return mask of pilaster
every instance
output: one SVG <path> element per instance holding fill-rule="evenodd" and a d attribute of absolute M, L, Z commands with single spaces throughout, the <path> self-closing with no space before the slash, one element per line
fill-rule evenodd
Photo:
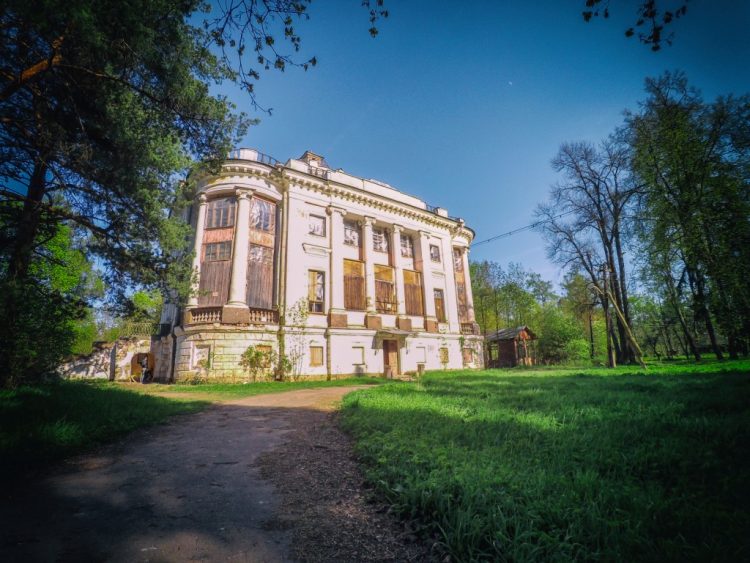
<path fill-rule="evenodd" d="M 400 239 L 403 228 L 399 225 L 394 225 L 392 229 L 392 243 L 391 245 L 395 279 L 397 307 L 397 315 L 402 316 L 406 315 L 405 306 L 403 269 L 401 251 L 401 241 Z"/>
<path fill-rule="evenodd" d="M 194 254 L 192 268 L 194 277 L 193 281 L 191 294 L 187 304 L 188 308 L 197 307 L 198 303 L 198 296 L 200 277 L 201 255 L 202 246 L 205 227 L 205 219 L 207 204 L 207 198 L 205 194 L 201 194 L 198 199 L 198 213 L 196 221 L 196 228 L 194 242 Z"/>

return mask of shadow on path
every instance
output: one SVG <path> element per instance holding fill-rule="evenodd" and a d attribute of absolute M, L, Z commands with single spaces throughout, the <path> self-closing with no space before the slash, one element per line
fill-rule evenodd
<path fill-rule="evenodd" d="M 163 561 L 186 560 L 289 561 L 291 531 L 273 524 L 278 519 L 279 501 L 271 484 L 261 478 L 257 464 L 260 455 L 281 445 L 302 411 L 325 410 L 354 388 L 327 388 L 258 396 L 213 406 L 198 414 L 174 417 L 165 425 L 132 434 L 127 439 L 53 468 L 46 477 L 5 493 L 0 512 L 0 561 Z"/>

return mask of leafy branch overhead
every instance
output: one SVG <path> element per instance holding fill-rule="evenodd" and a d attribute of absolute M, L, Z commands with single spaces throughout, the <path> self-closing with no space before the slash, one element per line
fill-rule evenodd
<path fill-rule="evenodd" d="M 210 4 L 203 4 L 202 9 L 206 15 L 203 24 L 210 46 L 217 47 L 226 66 L 233 69 L 233 77 L 249 95 L 254 108 L 261 109 L 256 100 L 254 85 L 261 76 L 261 71 L 274 70 L 284 71 L 289 65 L 307 70 L 317 64 L 317 58 L 313 56 L 301 59 L 296 58 L 302 47 L 302 40 L 295 27 L 299 22 L 308 20 L 310 16 L 308 8 L 313 0 L 223 0 L 218 3 L 215 11 Z M 368 31 L 373 38 L 379 33 L 377 26 L 378 20 L 389 17 L 383 0 L 362 0 L 361 4 L 368 12 L 370 27 Z M 291 48 L 291 54 L 279 46 L 285 43 Z"/>
<path fill-rule="evenodd" d="M 626 37 L 631 37 L 637 34 L 640 41 L 646 45 L 650 45 L 652 51 L 659 51 L 663 41 L 668 45 L 672 44 L 674 33 L 665 35 L 665 28 L 686 14 L 688 0 L 678 0 L 672 3 L 655 0 L 643 0 L 637 6 L 637 21 L 625 31 Z M 601 17 L 607 20 L 610 16 L 610 0 L 585 0 L 585 7 L 582 16 L 585 22 L 590 22 L 593 18 Z M 664 4 L 671 4 L 669 9 L 664 9 Z"/>

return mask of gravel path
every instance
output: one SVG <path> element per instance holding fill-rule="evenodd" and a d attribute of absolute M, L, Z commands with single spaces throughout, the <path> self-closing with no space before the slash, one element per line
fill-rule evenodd
<path fill-rule="evenodd" d="M 400 537 L 398 526 L 376 506 L 368 504 L 347 440 L 336 428 L 330 410 L 352 387 L 305 390 L 259 396 L 218 404 L 199 414 L 174 417 L 169 424 L 135 433 L 125 440 L 52 469 L 48 476 L 18 490 L 6 490 L 0 512 L 0 561 L 171 561 L 204 560 L 251 561 L 406 560 L 423 558 L 424 551 L 410 537 Z M 305 494 L 297 486 L 306 475 L 318 484 Z M 322 532 L 317 539 L 308 532 L 319 525 Z M 324 466 L 330 466 L 323 476 L 318 474 Z M 337 541 L 336 527 L 343 531 Z"/>

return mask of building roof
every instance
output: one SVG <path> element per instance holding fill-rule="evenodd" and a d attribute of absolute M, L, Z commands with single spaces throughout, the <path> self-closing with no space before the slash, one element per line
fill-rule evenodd
<path fill-rule="evenodd" d="M 493 333 L 486 335 L 485 340 L 490 341 L 513 340 L 517 339 L 522 332 L 528 333 L 530 339 L 536 339 L 536 336 L 526 325 L 518 327 L 501 329 Z"/>

